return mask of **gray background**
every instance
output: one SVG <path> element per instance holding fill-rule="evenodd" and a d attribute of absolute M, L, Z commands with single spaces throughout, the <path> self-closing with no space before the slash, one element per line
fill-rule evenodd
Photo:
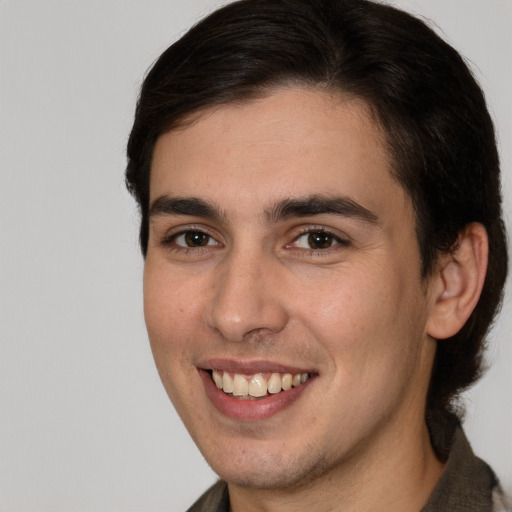
<path fill-rule="evenodd" d="M 152 361 L 142 318 L 141 280 L 143 265 L 137 246 L 137 211 L 123 184 L 124 151 L 139 85 L 148 65 L 189 26 L 220 3 L 209 0 L 44 0 L 0 0 L 0 458 L 0 512 L 82 511 L 183 511 L 215 478 L 187 436 L 162 389 Z M 511 215 L 512 183 L 511 147 L 512 135 L 512 30 L 512 4 L 511 0 L 409 0 L 394 3 L 435 20 L 439 30 L 468 57 L 484 88 L 499 130 L 508 222 Z M 508 490 L 512 491 L 512 389 L 511 300 L 509 291 L 503 312 L 493 333 L 489 359 L 494 368 L 468 396 L 467 430 L 476 452 L 493 464 Z"/>

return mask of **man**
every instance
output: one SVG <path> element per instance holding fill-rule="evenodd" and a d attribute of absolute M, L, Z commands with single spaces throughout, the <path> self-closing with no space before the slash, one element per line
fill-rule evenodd
<path fill-rule="evenodd" d="M 384 510 L 465 511 L 506 510 L 499 486 L 492 469 L 474 456 L 460 427 L 455 398 L 480 376 L 483 339 L 500 303 L 507 267 L 505 235 L 501 218 L 499 167 L 493 128 L 481 91 L 459 55 L 420 21 L 392 7 L 362 0 L 241 0 L 219 10 L 198 24 L 162 55 L 144 81 L 128 146 L 127 182 L 141 209 L 141 246 L 146 259 L 144 285 L 146 323 L 157 367 L 169 396 L 201 452 L 221 479 L 190 511 Z"/>

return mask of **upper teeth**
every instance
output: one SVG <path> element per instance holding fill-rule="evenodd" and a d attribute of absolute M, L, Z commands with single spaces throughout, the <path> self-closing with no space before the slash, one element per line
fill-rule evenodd
<path fill-rule="evenodd" d="M 268 394 L 274 394 L 278 393 L 282 390 L 289 390 L 292 386 L 296 387 L 306 382 L 310 378 L 310 373 L 300 373 L 292 375 L 291 373 L 272 373 L 267 380 L 263 374 L 259 373 L 251 375 L 224 372 L 217 370 L 212 370 L 212 377 L 217 387 L 227 393 L 239 396 L 263 397 Z"/>

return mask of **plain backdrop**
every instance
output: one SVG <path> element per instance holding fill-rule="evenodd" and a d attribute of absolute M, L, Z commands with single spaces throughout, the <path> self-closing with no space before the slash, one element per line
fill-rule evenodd
<path fill-rule="evenodd" d="M 137 246 L 137 210 L 124 188 L 125 146 L 142 77 L 155 58 L 189 26 L 222 2 L 207 0 L 0 0 L 0 430 L 0 512 L 149 511 L 184 511 L 215 478 L 182 427 L 161 386 L 151 357 L 142 315 L 141 278 L 144 265 Z M 468 58 L 486 93 L 500 136 L 507 221 L 510 227 L 512 191 L 511 143 L 512 139 L 512 0 L 396 0 L 395 4 L 433 20 L 438 30 Z M 492 367 L 487 376 L 466 396 L 468 411 L 466 429 L 476 452 L 493 465 L 508 490 L 512 491 L 512 386 L 511 301 L 509 289 L 503 312 L 492 334 L 488 360 Z"/>

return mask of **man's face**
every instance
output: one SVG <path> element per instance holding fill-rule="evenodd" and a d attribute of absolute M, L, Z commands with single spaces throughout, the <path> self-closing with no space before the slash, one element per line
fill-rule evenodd
<path fill-rule="evenodd" d="M 424 404 L 435 347 L 425 330 L 431 301 L 428 283 L 422 282 L 412 206 L 402 187 L 390 176 L 391 161 L 381 134 L 362 101 L 299 88 L 278 90 L 259 100 L 214 108 L 183 128 L 163 135 L 157 141 L 151 173 L 150 195 L 152 207 L 144 284 L 146 321 L 154 357 L 164 386 L 189 432 L 214 470 L 230 483 L 265 488 L 296 485 L 309 478 L 351 466 L 364 459 L 369 464 L 407 447 L 409 437 L 423 425 Z"/>

